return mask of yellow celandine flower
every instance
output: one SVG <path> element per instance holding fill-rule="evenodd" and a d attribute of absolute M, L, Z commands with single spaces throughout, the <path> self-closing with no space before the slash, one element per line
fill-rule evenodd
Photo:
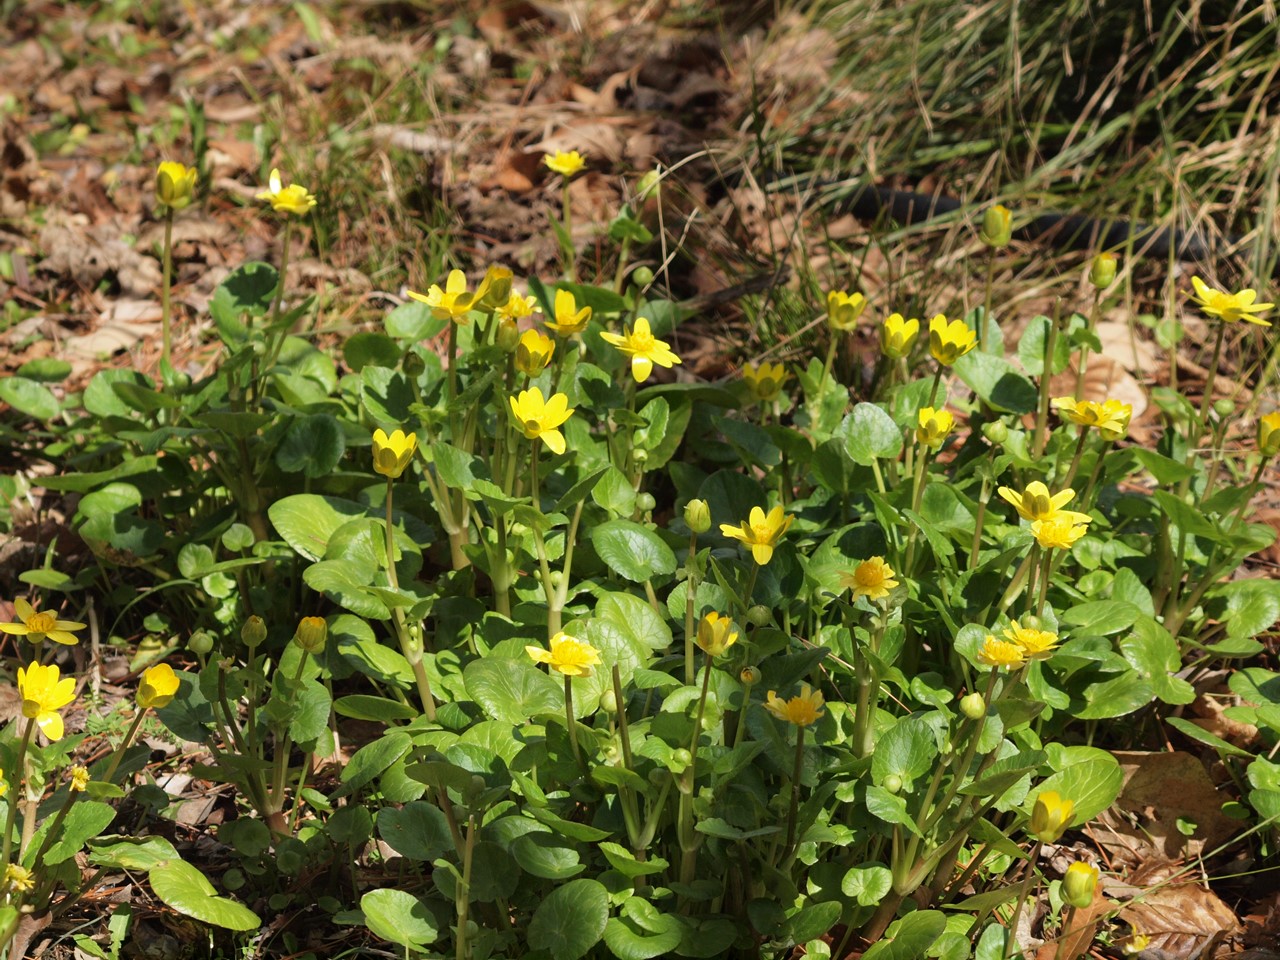
<path fill-rule="evenodd" d="M 491 265 L 487 269 L 480 288 L 484 292 L 479 295 L 480 302 L 477 308 L 491 312 L 496 312 L 507 305 L 512 297 L 513 273 L 510 269 L 500 265 Z"/>
<path fill-rule="evenodd" d="M 916 433 L 918 441 L 935 451 L 940 449 L 948 436 L 954 428 L 954 417 L 947 409 L 937 410 L 931 407 L 924 407 L 918 413 L 918 427 Z"/>
<path fill-rule="evenodd" d="M 867 299 L 859 292 L 830 291 L 827 295 L 827 318 L 829 326 L 834 330 L 846 332 L 854 328 L 867 306 Z"/>
<path fill-rule="evenodd" d="M 1133 926 L 1129 937 L 1119 945 L 1125 956 L 1137 956 L 1147 950 L 1150 945 L 1150 937 L 1143 932 L 1138 927 Z"/>
<path fill-rule="evenodd" d="M 1022 648 L 1025 659 L 1032 660 L 1041 660 L 1050 658 L 1060 639 L 1055 633 L 1028 626 L 1024 626 L 1015 620 L 1003 632 L 1004 638 Z"/>
<path fill-rule="evenodd" d="M 899 359 L 905 356 L 912 348 L 920 332 L 920 324 L 918 319 L 904 319 L 900 313 L 894 313 L 884 320 L 881 330 L 881 343 L 883 355 L 890 359 Z"/>
<path fill-rule="evenodd" d="M 703 616 L 698 625 L 695 640 L 698 646 L 711 657 L 722 656 L 739 638 L 738 632 L 733 629 L 733 621 L 717 612 L 712 611 Z"/>
<path fill-rule="evenodd" d="M 1042 549 L 1068 549 L 1087 533 L 1087 517 L 1085 523 L 1077 519 L 1083 515 L 1065 511 L 1061 511 L 1051 516 L 1031 523 L 1030 530 Z"/>
<path fill-rule="evenodd" d="M 18 864 L 10 864 L 5 871 L 5 884 L 10 893 L 26 893 L 35 889 L 35 878 L 33 872 Z"/>
<path fill-rule="evenodd" d="M 1280 411 L 1276 411 L 1260 417 L 1257 427 L 1257 444 L 1259 451 L 1263 456 L 1272 457 L 1280 453 Z"/>
<path fill-rule="evenodd" d="M 281 177 L 278 169 L 273 169 L 270 174 L 268 189 L 257 193 L 256 199 L 270 202 L 274 211 L 287 214 L 300 215 L 307 213 L 316 205 L 317 201 L 307 188 L 295 183 L 286 187 L 282 185 Z"/>
<path fill-rule="evenodd" d="M 558 428 L 573 414 L 575 408 L 569 408 L 567 394 L 555 393 L 545 401 L 540 389 L 535 386 L 509 398 L 511 413 L 517 427 L 521 429 L 525 437 L 532 440 L 541 439 L 554 454 L 564 454 L 566 447 L 565 438 Z"/>
<path fill-rule="evenodd" d="M 985 665 L 1001 669 L 1008 669 L 1022 666 L 1026 659 L 1024 649 L 1018 644 L 1000 640 L 989 634 L 976 655 L 977 660 Z"/>
<path fill-rule="evenodd" d="M 977 335 L 960 319 L 949 321 L 942 313 L 931 318 L 929 329 L 930 353 L 943 366 L 950 366 L 977 346 Z"/>
<path fill-rule="evenodd" d="M 1052 401 L 1053 406 L 1070 421 L 1084 427 L 1097 427 L 1104 439 L 1113 442 L 1124 438 L 1127 433 L 1132 413 L 1131 405 L 1112 398 L 1102 402 L 1079 400 L 1069 397 L 1059 397 Z"/>
<path fill-rule="evenodd" d="M 813 689 L 806 683 L 801 685 L 801 694 L 786 701 L 778 697 L 775 691 L 769 690 L 764 706 L 776 719 L 802 727 L 809 726 L 823 716 L 824 699 L 820 690 Z"/>
<path fill-rule="evenodd" d="M 1084 909 L 1092 904 L 1100 878 L 1100 873 L 1097 867 L 1084 861 L 1075 861 L 1066 870 L 1062 884 L 1063 899 L 1070 905 L 1078 909 Z"/>
<path fill-rule="evenodd" d="M 1227 293 L 1208 286 L 1199 276 L 1192 276 L 1192 282 L 1194 293 L 1191 298 L 1205 313 L 1230 323 L 1242 320 L 1256 325 L 1271 326 L 1270 322 L 1256 315 L 1275 306 L 1274 303 L 1256 303 L 1257 294 L 1254 289 L 1245 289 L 1233 294 Z"/>
<path fill-rule="evenodd" d="M 585 330 L 592 315 L 592 308 L 587 305 L 578 310 L 574 294 L 568 290 L 557 289 L 554 300 L 554 320 L 544 320 L 546 327 L 562 338 L 567 338 Z"/>
<path fill-rule="evenodd" d="M 136 696 L 137 702 L 141 709 L 160 709 L 172 702 L 179 688 L 179 680 L 172 667 L 165 663 L 161 663 L 148 668 L 143 673 Z"/>
<path fill-rule="evenodd" d="M 552 669 L 570 677 L 585 677 L 590 675 L 593 667 L 599 665 L 601 661 L 598 651 L 590 644 L 561 632 L 557 632 L 549 641 L 549 650 L 533 645 L 525 645 L 526 652 L 534 662 L 548 664 Z"/>
<path fill-rule="evenodd" d="M 168 207 L 175 211 L 183 209 L 193 201 L 198 172 L 195 168 L 189 168 L 180 162 L 172 161 L 165 161 L 159 164 L 156 177 L 155 194 L 159 203 Z"/>
<path fill-rule="evenodd" d="M 631 328 L 624 327 L 624 334 L 620 335 L 604 332 L 600 337 L 631 358 L 631 372 L 636 382 L 644 382 L 651 375 L 654 364 L 667 368 L 683 362 L 671 349 L 669 344 L 653 336 L 649 320 L 639 316 Z"/>
<path fill-rule="evenodd" d="M 399 478 L 410 463 L 416 449 L 416 433 L 411 432 L 407 434 L 402 429 L 397 429 L 389 436 L 380 428 L 373 433 L 373 465 L 375 472 L 392 479 Z"/>
<path fill-rule="evenodd" d="M 839 574 L 842 587 L 852 589 L 854 601 L 864 596 L 873 601 L 888 597 L 891 590 L 899 586 L 899 582 L 894 579 L 895 573 L 882 556 L 874 556 L 859 563 L 852 572 Z"/>
<path fill-rule="evenodd" d="M 1090 518 L 1086 514 L 1060 509 L 1066 504 L 1071 502 L 1075 491 L 1069 488 L 1052 495 L 1046 485 L 1040 481 L 1032 481 L 1026 487 L 1024 492 L 1020 494 L 1008 486 L 1000 486 L 997 491 L 1001 497 L 1014 506 L 1019 516 L 1028 521 L 1036 521 L 1046 519 L 1061 513 L 1071 517 L 1075 523 L 1088 523 Z"/>
<path fill-rule="evenodd" d="M 530 377 L 537 377 L 551 360 L 555 350 L 555 340 L 536 330 L 526 330 L 517 341 L 514 360 L 517 370 Z"/>
<path fill-rule="evenodd" d="M 27 667 L 18 669 L 17 683 L 19 694 L 22 700 L 22 716 L 33 720 L 51 741 L 61 740 L 64 732 L 64 723 L 59 711 L 73 701 L 75 696 L 75 681 L 73 677 L 60 678 L 60 669 L 55 665 L 46 666 L 33 662 Z"/>
<path fill-rule="evenodd" d="M 45 611 L 37 612 L 25 599 L 19 598 L 14 601 L 15 611 L 21 623 L 0 623 L 0 631 L 13 635 L 26 636 L 31 643 L 40 643 L 46 638 L 63 645 L 73 645 L 79 641 L 71 631 L 84 629 L 86 625 L 78 622 L 58 620 L 53 613 Z"/>
<path fill-rule="evenodd" d="M 751 548 L 754 561 L 761 566 L 766 565 L 770 560 L 775 548 L 794 520 L 793 516 L 785 516 L 782 506 L 778 505 L 772 508 L 767 515 L 760 507 L 752 507 L 747 521 L 738 526 L 727 524 L 720 525 L 722 535 L 738 540 Z"/>
<path fill-rule="evenodd" d="M 743 366 L 743 377 L 753 397 L 760 403 L 771 403 L 779 397 L 783 387 L 790 375 L 782 363 L 762 362 L 758 366 L 749 362 Z"/>
<path fill-rule="evenodd" d="M 512 292 L 503 306 L 498 307 L 496 312 L 501 319 L 508 320 L 519 320 L 541 312 L 541 308 L 534 297 Z"/>
<path fill-rule="evenodd" d="M 1060 839 L 1071 820 L 1074 809 L 1074 802 L 1070 799 L 1064 799 L 1055 791 L 1042 791 L 1036 798 L 1028 828 L 1028 833 L 1045 843 L 1053 843 Z"/>
<path fill-rule="evenodd" d="M 548 168 L 566 178 L 571 177 L 582 170 L 586 164 L 585 156 L 575 150 L 566 152 L 557 150 L 554 154 L 544 155 L 543 162 Z"/>
<path fill-rule="evenodd" d="M 7 794 L 8 786 L 7 782 L 4 778 L 3 771 L 4 770 L 0 769 L 0 798 Z"/>
<path fill-rule="evenodd" d="M 490 278 L 488 274 L 475 291 L 469 291 L 465 274 L 461 270 L 455 269 L 448 274 L 443 290 L 438 284 L 432 284 L 425 295 L 411 290 L 407 291 L 408 297 L 431 306 L 435 319 L 449 320 L 460 325 L 470 324 L 470 311 L 477 308 L 480 302 L 488 293 Z"/>
<path fill-rule="evenodd" d="M 74 792 L 84 792 L 90 780 L 90 773 L 87 767 L 77 765 L 72 767 L 69 772 L 70 780 L 69 789 Z"/>

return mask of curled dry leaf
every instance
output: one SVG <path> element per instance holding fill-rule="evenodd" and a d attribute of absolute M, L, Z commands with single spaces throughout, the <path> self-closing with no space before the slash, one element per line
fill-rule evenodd
<path fill-rule="evenodd" d="M 1150 938 L 1149 948 L 1168 960 L 1192 960 L 1196 958 L 1213 956 L 1213 948 L 1240 929 L 1235 913 L 1215 894 L 1195 883 L 1164 883 L 1176 871 L 1173 864 L 1165 862 L 1142 871 L 1143 877 L 1136 876 L 1132 879 L 1146 888 L 1119 912 L 1119 918 Z"/>

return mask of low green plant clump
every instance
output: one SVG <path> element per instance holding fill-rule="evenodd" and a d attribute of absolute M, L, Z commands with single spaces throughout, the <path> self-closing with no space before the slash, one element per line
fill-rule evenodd
<path fill-rule="evenodd" d="M 1123 775 L 1108 747 L 1134 747 L 1163 724 L 1218 749 L 1234 780 L 1229 803 L 1253 843 L 1270 853 L 1280 804 L 1278 674 L 1243 665 L 1280 609 L 1276 583 L 1230 576 L 1276 532 L 1249 520 L 1249 501 L 1280 448 L 1280 413 L 1260 418 L 1251 476 L 1225 456 L 1236 408 L 1211 403 L 1225 331 L 1239 320 L 1265 328 L 1268 305 L 1194 281 L 1194 300 L 1219 327 L 1210 379 L 1199 407 L 1170 392 L 1155 394 L 1166 428 L 1154 449 L 1126 441 L 1132 409 L 1118 400 L 1053 395 L 1050 379 L 1102 350 L 1093 329 L 1117 274 L 1113 255 L 1092 262 L 1093 310 L 1031 319 L 1016 345 L 1007 345 L 989 297 L 961 318 L 874 317 L 861 293 L 832 291 L 824 304 L 831 348 L 799 369 L 761 360 L 732 383 L 654 382 L 655 368 L 675 368 L 679 307 L 646 292 L 652 274 L 630 259 L 653 239 L 628 207 L 607 227 L 619 253 L 611 285 L 579 284 L 568 189 L 558 223 L 566 278 L 550 285 L 494 265 L 476 282 L 457 269 L 328 355 L 302 334 L 311 305 L 287 305 L 284 280 L 295 227 L 317 199 L 275 173 L 262 197 L 286 222 L 280 268 L 250 262 L 226 278 L 208 306 L 222 347 L 216 370 L 195 381 L 171 367 L 167 279 L 160 384 L 135 371 L 105 370 L 60 403 L 33 368 L 3 388 L 18 425 L 61 470 L 42 486 L 78 496 L 73 523 L 95 559 L 70 575 L 55 552 L 20 578 L 40 594 L 0 629 L 25 636 L 17 676 L 23 712 L 0 739 L 5 792 L 3 933 L 14 938 L 24 914 L 62 913 L 110 872 L 145 873 L 158 900 L 217 929 L 257 931 L 264 913 L 294 912 L 392 942 L 406 956 L 553 958 L 843 955 L 867 941 L 867 960 L 1019 956 L 1019 917 L 1064 960 L 1083 955 L 1101 926 L 1100 864 L 1082 854 L 1059 875 L 1047 851 L 1115 801 Z M 234 788 L 241 815 L 216 828 L 235 865 L 210 878 L 161 835 L 169 799 L 144 774 L 147 750 L 131 746 L 148 713 L 211 759 L 195 775 Z M 87 628 L 51 612 L 60 594 L 112 643 L 122 623 L 140 625 L 138 709 L 110 752 L 62 728 L 77 687 L 53 660 Z M 1261 730 L 1256 756 L 1171 715 L 1195 697 L 1197 680 L 1226 664 L 1239 703 L 1227 713 Z M 858 403 L 834 374 L 840 343 L 871 323 L 882 353 Z M 195 174 L 166 162 L 156 190 L 167 225 L 192 198 Z M 980 239 L 994 250 L 1009 242 L 1010 213 L 989 210 Z M 587 161 L 575 153 L 547 158 L 566 185 Z M 132 912 L 119 907 L 109 931 L 117 951 Z M 281 935 L 286 953 L 306 954 L 296 931 Z M 129 828 L 110 800 L 134 801 Z"/>

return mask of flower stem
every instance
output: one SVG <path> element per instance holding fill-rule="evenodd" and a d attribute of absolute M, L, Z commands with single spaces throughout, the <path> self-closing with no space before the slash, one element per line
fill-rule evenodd
<path fill-rule="evenodd" d="M 11 862 L 12 839 L 17 807 L 25 778 L 24 774 L 25 758 L 32 734 L 36 724 L 34 718 L 29 718 L 25 726 L 22 738 L 19 744 L 15 760 L 14 771 L 15 782 L 13 792 L 9 799 L 6 812 L 3 840 L 0 846 L 0 877 L 6 871 Z"/>
<path fill-rule="evenodd" d="M 172 231 L 174 212 L 173 207 L 166 207 L 165 227 L 163 245 L 161 300 L 162 310 L 162 346 L 161 363 L 162 375 L 166 376 L 171 366 L 171 322 L 172 318 L 171 303 L 172 257 Z"/>
<path fill-rule="evenodd" d="M 138 732 L 146 713 L 145 709 L 139 709 L 127 731 L 125 736 L 114 752 L 106 773 L 103 778 L 104 782 L 111 783 L 125 752 Z"/>
<path fill-rule="evenodd" d="M 790 858 L 794 852 L 799 796 L 800 781 L 803 770 L 803 752 L 805 727 L 797 724 L 796 747 L 790 789 L 786 838 L 784 849 L 784 860 Z"/>
<path fill-rule="evenodd" d="M 1022 883 L 1014 911 L 1009 924 L 1005 955 L 1009 959 L 1020 953 L 1017 942 L 1017 926 L 1035 876 L 1035 867 L 1043 843 L 1038 839 L 1032 850 L 1027 866 L 1027 877 Z"/>
<path fill-rule="evenodd" d="M 293 224 L 291 219 L 285 221 L 285 224 L 278 285 L 271 312 L 272 322 L 279 319 L 285 288 L 287 270 L 289 262 Z"/>
<path fill-rule="evenodd" d="M 1033 451 L 1033 456 L 1036 460 L 1042 455 L 1047 439 L 1046 429 L 1050 399 L 1052 373 L 1058 335 L 1060 318 L 1061 302 L 1056 301 L 1046 338 L 1044 365 L 1039 384 L 1040 397 L 1036 417 Z"/>
<path fill-rule="evenodd" d="M 562 221 L 565 238 L 563 248 L 565 260 L 565 270 L 566 276 L 571 283 L 576 282 L 576 251 L 573 246 L 572 235 L 572 217 L 569 179 L 565 177 L 562 193 Z"/>
<path fill-rule="evenodd" d="M 393 625 L 403 654 L 409 662 L 414 672 L 420 698 L 425 714 L 432 723 L 436 721 L 436 707 L 430 679 L 425 670 L 421 639 L 412 637 L 405 622 L 402 608 L 396 606 L 393 610 Z M 392 590 L 398 592 L 399 586 L 395 563 L 396 550 L 394 542 L 393 501 L 393 479 L 388 476 L 385 503 L 385 547 L 387 562 L 388 583 Z"/>
<path fill-rule="evenodd" d="M 566 717 L 567 727 L 572 750 L 576 762 L 581 767 L 583 763 L 577 738 L 572 689 L 572 679 L 569 675 L 564 674 Z"/>

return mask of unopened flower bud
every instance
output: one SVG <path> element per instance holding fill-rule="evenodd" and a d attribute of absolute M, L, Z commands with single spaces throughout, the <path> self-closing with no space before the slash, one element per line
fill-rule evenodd
<path fill-rule="evenodd" d="M 768 625 L 772 620 L 772 613 L 764 604 L 755 604 L 748 610 L 746 615 L 748 622 L 755 626 L 760 627 Z"/>
<path fill-rule="evenodd" d="M 896 794 L 902 789 L 903 783 L 902 778 L 896 774 L 891 774 L 886 776 L 882 784 L 883 788 L 891 794 Z"/>
<path fill-rule="evenodd" d="M 1007 247 L 1011 240 L 1012 212 L 1002 205 L 997 205 L 987 209 L 985 213 L 980 238 L 984 244 L 994 249 Z"/>
<path fill-rule="evenodd" d="M 1215 414 L 1220 418 L 1226 418 L 1232 416 L 1235 412 L 1236 408 L 1235 404 L 1231 399 L 1221 398 L 1213 402 L 1213 409 Z"/>
<path fill-rule="evenodd" d="M 1100 290 L 1109 286 L 1114 282 L 1117 271 L 1117 258 L 1115 254 L 1109 253 L 1101 253 L 1094 258 L 1091 265 L 1089 276 L 1090 283 L 1096 288 Z"/>
<path fill-rule="evenodd" d="M 519 342 L 520 334 L 516 322 L 510 319 L 505 319 L 500 322 L 497 333 L 497 344 L 504 353 L 511 353 L 515 351 Z"/>
<path fill-rule="evenodd" d="M 410 350 L 401 358 L 401 368 L 404 374 L 412 380 L 416 380 L 425 370 L 425 361 L 417 352 Z"/>
<path fill-rule="evenodd" d="M 640 266 L 631 272 L 630 277 L 632 283 L 638 287 L 643 288 L 647 287 L 654 282 L 654 273 L 648 266 Z"/>
<path fill-rule="evenodd" d="M 636 194 L 638 199 L 645 200 L 650 192 L 657 192 L 660 188 L 661 176 L 658 170 L 654 169 L 647 172 L 637 181 L 636 188 Z"/>
<path fill-rule="evenodd" d="M 1062 881 L 1062 893 L 1065 901 L 1074 908 L 1081 909 L 1089 907 L 1093 902 L 1100 876 L 1098 868 L 1083 861 L 1076 861 L 1069 866 Z"/>
<path fill-rule="evenodd" d="M 511 295 L 513 280 L 513 272 L 504 266 L 494 265 L 489 267 L 480 288 L 485 290 L 479 304 L 480 309 L 491 312 L 495 311 L 507 303 Z"/>
<path fill-rule="evenodd" d="M 245 620 L 241 632 L 241 639 L 251 650 L 263 642 L 267 635 L 267 629 L 262 618 L 254 614 Z"/>
<path fill-rule="evenodd" d="M 656 508 L 656 500 L 651 493 L 643 492 L 636 495 L 635 500 L 635 505 L 638 510 L 642 512 L 650 512 Z"/>
<path fill-rule="evenodd" d="M 961 713 L 968 718 L 972 720 L 978 720 L 985 716 L 987 708 L 982 694 L 976 692 L 968 695 L 961 699 L 960 704 Z"/>
<path fill-rule="evenodd" d="M 706 533 L 711 527 L 711 518 L 709 506 L 706 500 L 694 499 L 688 502 L 684 509 L 684 519 L 691 532 L 699 534 Z"/>
<path fill-rule="evenodd" d="M 1028 832 L 1043 843 L 1054 843 L 1061 838 L 1072 818 L 1075 803 L 1070 799 L 1063 798 L 1055 791 L 1042 791 L 1036 799 L 1028 827 Z"/>
<path fill-rule="evenodd" d="M 293 639 L 303 650 L 310 654 L 317 654 L 324 649 L 327 638 L 327 623 L 323 618 L 314 616 L 301 618 L 295 633 Z"/>
<path fill-rule="evenodd" d="M 213 645 L 213 639 L 210 634 L 203 630 L 199 630 L 192 633 L 188 641 L 188 648 L 194 653 L 201 656 L 206 656 L 212 651 Z"/>
<path fill-rule="evenodd" d="M 982 425 L 982 432 L 985 438 L 992 444 L 998 446 L 1006 442 L 1009 434 L 1008 426 L 1001 420 L 993 420 Z"/>
<path fill-rule="evenodd" d="M 599 702 L 600 709 L 607 713 L 616 713 L 618 705 L 616 695 L 612 689 L 608 689 L 601 694 Z"/>
<path fill-rule="evenodd" d="M 1259 419 L 1257 429 L 1257 443 L 1259 451 L 1264 457 L 1272 457 L 1280 453 L 1280 410 L 1267 414 Z"/>
<path fill-rule="evenodd" d="M 745 685 L 749 687 L 759 683 L 761 676 L 761 672 L 756 666 L 747 666 L 742 668 L 739 674 L 739 680 Z"/>

